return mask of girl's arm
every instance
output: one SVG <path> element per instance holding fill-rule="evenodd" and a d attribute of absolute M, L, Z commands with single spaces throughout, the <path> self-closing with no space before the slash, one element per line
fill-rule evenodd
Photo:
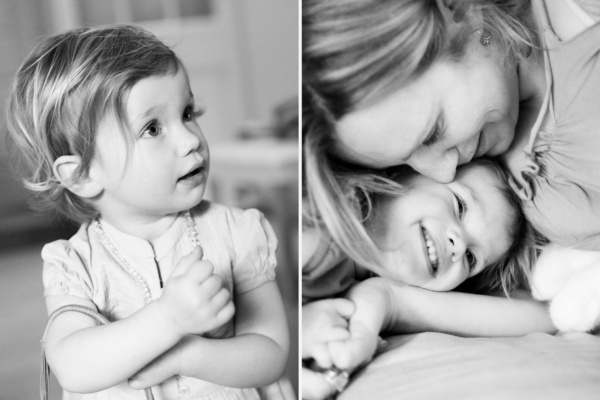
<path fill-rule="evenodd" d="M 232 317 L 234 311 L 229 294 L 223 287 L 220 278 L 212 274 L 212 264 L 200 260 L 200 251 L 196 250 L 182 260 L 166 284 L 162 297 L 152 302 L 127 318 L 105 325 L 97 326 L 92 318 L 79 313 L 69 312 L 59 315 L 49 328 L 45 346 L 48 362 L 63 388 L 72 392 L 83 393 L 94 392 L 108 388 L 126 380 L 137 371 L 179 341 L 185 334 L 205 332 L 220 326 Z M 78 304 L 94 309 L 95 305 L 88 299 L 71 296 L 47 296 L 46 301 L 49 313 L 66 304 Z"/>
<path fill-rule="evenodd" d="M 157 303 L 153 302 L 128 318 L 107 325 L 97 326 L 92 318 L 83 314 L 72 312 L 61 314 L 50 327 L 46 341 L 46 353 L 48 361 L 61 386 L 66 390 L 77 393 L 92 393 L 111 387 L 125 380 L 140 368 L 162 352 L 177 343 L 179 336 L 174 330 L 165 328 L 171 323 L 160 310 Z M 89 300 L 73 296 L 49 296 L 45 299 L 49 313 L 63 305 L 76 304 L 96 309 L 95 305 Z"/>
<path fill-rule="evenodd" d="M 289 336 L 283 303 L 276 282 L 271 281 L 236 297 L 236 333 L 234 337 L 226 339 L 213 339 L 196 336 L 188 336 L 172 351 L 166 353 L 134 376 L 129 383 L 133 389 L 141 389 L 158 384 L 175 375 L 193 377 L 225 386 L 236 387 L 261 387 L 276 381 L 282 374 L 288 359 L 289 343 Z"/>
<path fill-rule="evenodd" d="M 510 298 L 454 292 L 435 292 L 411 286 L 397 286 L 381 278 L 373 278 L 369 284 L 376 284 L 387 291 L 391 304 L 389 317 L 384 323 L 381 330 L 402 333 L 412 333 L 428 331 L 444 332 L 460 336 L 518 336 L 534 332 L 556 333 L 556 329 L 549 316 L 546 303 L 533 300 L 528 293 L 519 293 Z"/>
<path fill-rule="evenodd" d="M 372 278 L 355 285 L 346 296 L 355 303 L 356 309 L 349 322 L 350 339 L 331 342 L 329 346 L 332 359 L 335 365 L 343 369 L 352 369 L 370 360 L 376 351 L 380 332 L 397 333 L 413 333 L 429 331 L 443 332 L 461 336 L 517 336 L 535 332 L 555 333 L 556 329 L 550 319 L 546 304 L 533 300 L 529 294 L 520 293 L 511 298 L 453 292 L 435 292 L 416 287 L 393 284 L 382 278 Z"/>
<path fill-rule="evenodd" d="M 346 297 L 354 303 L 356 309 L 349 319 L 348 330 L 348 337 L 329 342 L 329 351 L 331 359 L 339 369 L 351 370 L 371 360 L 378 346 L 380 333 L 389 322 L 393 315 L 394 304 L 390 295 L 391 290 L 384 279 L 372 278 L 355 285 L 347 292 Z"/>

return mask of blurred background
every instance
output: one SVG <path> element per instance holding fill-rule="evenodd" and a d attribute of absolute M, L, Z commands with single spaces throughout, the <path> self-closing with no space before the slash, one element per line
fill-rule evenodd
<path fill-rule="evenodd" d="M 245 208 L 254 207 L 264 212 L 276 231 L 280 244 L 278 255 L 278 281 L 286 303 L 292 336 L 292 355 L 286 372 L 297 394 L 298 290 L 297 242 L 298 238 L 298 50 L 299 37 L 297 0 L 0 0 L 0 97 L 3 108 L 15 72 L 26 55 L 42 37 L 76 27 L 131 23 L 148 29 L 173 48 L 187 66 L 194 96 L 207 105 L 208 113 L 199 121 L 211 149 L 211 171 L 206 198 L 225 204 Z M 2 350 L 0 364 L 0 399 L 37 399 L 40 367 L 40 340 L 47 316 L 42 295 L 40 251 L 44 243 L 60 238 L 68 238 L 77 227 L 55 217 L 35 214 L 27 206 L 29 195 L 14 174 L 15 161 L 6 140 L 6 129 L 3 113 L 0 117 L 0 275 L 0 340 Z M 59 386 L 53 381 L 52 398 L 60 398 Z"/>

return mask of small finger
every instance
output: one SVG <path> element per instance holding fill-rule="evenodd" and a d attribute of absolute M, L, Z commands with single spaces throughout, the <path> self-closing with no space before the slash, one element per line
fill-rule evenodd
<path fill-rule="evenodd" d="M 318 343 L 313 346 L 311 357 L 313 358 L 318 366 L 325 369 L 329 368 L 333 365 L 327 345 L 327 343 Z"/>
<path fill-rule="evenodd" d="M 355 310 L 355 305 L 351 300 L 339 298 L 333 300 L 333 303 L 339 315 L 347 319 L 351 317 Z"/>
<path fill-rule="evenodd" d="M 213 275 L 214 269 L 213 264 L 207 261 L 195 261 L 190 267 L 186 274 L 187 274 L 186 278 L 187 278 L 194 282 L 201 284 Z"/>
<path fill-rule="evenodd" d="M 351 335 L 347 329 L 343 327 L 332 327 L 323 332 L 322 340 L 326 342 L 333 341 L 341 341 L 350 339 Z"/>
<path fill-rule="evenodd" d="M 235 314 L 235 307 L 234 302 L 230 301 L 217 313 L 216 318 L 222 323 L 228 322 Z"/>
<path fill-rule="evenodd" d="M 304 367 L 302 370 L 302 397 L 306 400 L 320 400 L 326 398 L 335 392 L 332 387 L 325 379 L 321 373 L 313 371 Z"/>
<path fill-rule="evenodd" d="M 229 291 L 225 288 L 222 287 L 210 300 L 212 306 L 219 310 L 221 309 L 230 302 L 230 295 Z"/>
<path fill-rule="evenodd" d="M 191 265 L 196 261 L 200 260 L 202 255 L 202 250 L 199 248 L 194 248 L 190 253 L 182 258 L 172 272 L 171 277 L 182 275 L 188 271 Z"/>
<path fill-rule="evenodd" d="M 351 359 L 351 355 L 346 342 L 342 341 L 332 341 L 327 344 L 333 364 L 337 367 L 341 369 L 349 369 L 352 365 Z"/>
<path fill-rule="evenodd" d="M 207 299 L 210 299 L 216 295 L 223 287 L 223 282 L 221 277 L 217 275 L 213 274 L 204 279 L 200 284 L 200 289 Z"/>

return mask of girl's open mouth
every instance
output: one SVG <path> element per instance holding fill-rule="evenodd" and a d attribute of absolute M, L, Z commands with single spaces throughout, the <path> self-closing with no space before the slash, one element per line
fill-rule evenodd
<path fill-rule="evenodd" d="M 421 228 L 426 248 L 427 253 L 426 255 L 431 264 L 432 270 L 432 275 L 435 276 L 437 272 L 439 264 L 438 254 L 433 240 L 426 229 L 422 225 Z"/>
<path fill-rule="evenodd" d="M 197 167 L 199 168 L 194 169 L 187 174 L 178 179 L 178 181 L 185 180 L 193 177 L 197 175 L 201 172 L 202 168 L 201 167 Z"/>

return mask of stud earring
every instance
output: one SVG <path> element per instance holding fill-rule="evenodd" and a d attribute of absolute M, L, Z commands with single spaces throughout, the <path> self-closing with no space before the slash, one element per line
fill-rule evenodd
<path fill-rule="evenodd" d="M 492 35 L 487 31 L 485 30 L 481 30 L 481 34 L 480 43 L 484 46 L 488 46 L 491 42 Z"/>

